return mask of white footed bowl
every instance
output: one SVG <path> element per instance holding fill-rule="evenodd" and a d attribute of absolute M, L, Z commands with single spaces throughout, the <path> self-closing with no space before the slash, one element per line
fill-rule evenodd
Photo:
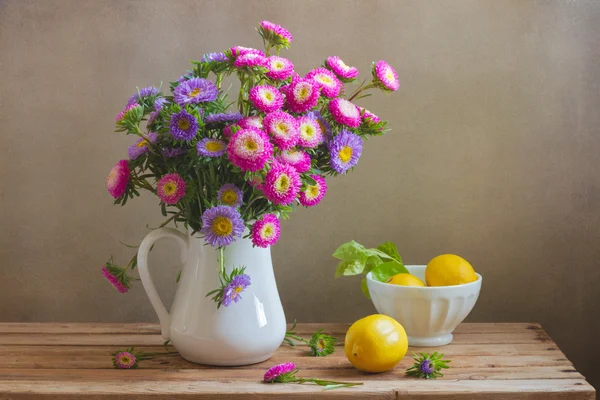
<path fill-rule="evenodd" d="M 411 287 L 388 284 L 373 280 L 370 272 L 366 277 L 369 291 L 374 305 L 378 312 L 389 316 L 398 321 L 405 328 L 410 346 L 441 346 L 450 343 L 453 338 L 452 332 L 467 316 L 475 305 L 480 292 L 482 281 L 481 275 L 477 274 L 478 279 L 473 282 L 461 285 L 438 287 Z M 425 282 L 425 265 L 406 265 L 409 272 Z"/>

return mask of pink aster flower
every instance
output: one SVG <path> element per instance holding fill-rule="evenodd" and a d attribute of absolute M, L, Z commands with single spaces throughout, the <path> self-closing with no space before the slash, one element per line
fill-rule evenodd
<path fill-rule="evenodd" d="M 113 364 L 115 368 L 124 369 L 130 369 L 138 367 L 137 362 L 137 358 L 132 352 L 128 351 L 118 351 L 114 356 L 113 360 Z"/>
<path fill-rule="evenodd" d="M 265 214 L 262 218 L 254 223 L 252 227 L 251 234 L 253 245 L 257 247 L 266 248 L 273 245 L 278 241 L 280 233 L 280 224 L 278 218 L 273 214 Z"/>
<path fill-rule="evenodd" d="M 368 110 L 361 107 L 359 107 L 360 110 L 362 114 L 362 118 L 364 123 L 372 124 L 376 124 L 380 122 L 381 120 L 378 116 L 372 113 Z"/>
<path fill-rule="evenodd" d="M 373 78 L 373 82 L 380 88 L 385 91 L 394 91 L 398 90 L 400 85 L 397 74 L 394 68 L 390 66 L 386 61 L 380 60 L 373 66 L 372 70 Z"/>
<path fill-rule="evenodd" d="M 263 382 L 273 382 L 282 375 L 287 374 L 294 372 L 296 368 L 294 363 L 287 362 L 280 364 L 276 365 L 268 369 L 264 375 Z"/>
<path fill-rule="evenodd" d="M 306 115 L 298 119 L 299 132 L 299 136 L 298 145 L 308 148 L 314 148 L 318 146 L 323 141 L 323 137 L 321 127 L 318 121 L 310 116 Z"/>
<path fill-rule="evenodd" d="M 260 55 L 264 57 L 265 56 L 264 52 L 258 49 L 241 46 L 235 46 L 230 49 L 233 56 L 236 57 L 247 54 L 256 54 Z"/>
<path fill-rule="evenodd" d="M 128 164 L 127 160 L 120 160 L 111 170 L 108 176 L 106 185 L 108 190 L 112 197 L 117 198 L 123 196 L 126 192 L 131 173 Z"/>
<path fill-rule="evenodd" d="M 346 65 L 339 57 L 335 56 L 331 56 L 326 59 L 326 66 L 331 70 L 343 81 L 348 81 L 352 80 L 358 76 L 359 72 L 357 68 Z"/>
<path fill-rule="evenodd" d="M 255 67 L 267 67 L 267 59 L 262 55 L 254 53 L 246 53 L 248 54 L 241 55 L 235 60 L 234 65 L 237 68 L 242 68 L 246 67 L 250 68 Z"/>
<path fill-rule="evenodd" d="M 340 124 L 345 125 L 349 127 L 355 128 L 361 125 L 361 116 L 360 111 L 356 105 L 345 99 L 341 98 L 337 98 L 330 101 L 329 105 L 329 109 L 335 121 Z"/>
<path fill-rule="evenodd" d="M 186 189 L 186 183 L 181 176 L 175 173 L 165 175 L 158 181 L 157 188 L 157 195 L 165 204 L 170 205 L 178 204 L 176 203 L 185 195 Z"/>
<path fill-rule="evenodd" d="M 320 95 L 319 86 L 311 79 L 306 79 L 299 77 L 294 77 L 286 89 L 286 107 L 293 112 L 300 113 L 307 112 L 317 105 Z"/>
<path fill-rule="evenodd" d="M 265 164 L 273 155 L 273 148 L 266 133 L 260 130 L 254 128 L 240 129 L 232 136 L 228 145 L 228 156 L 231 162 L 243 170 L 255 172 L 263 169 Z"/>
<path fill-rule="evenodd" d="M 236 126 L 236 124 L 231 124 L 225 126 L 222 131 L 225 138 L 230 138 L 232 134 L 232 127 Z"/>
<path fill-rule="evenodd" d="M 266 130 L 272 137 L 274 142 L 280 149 L 285 150 L 293 147 L 298 143 L 299 135 L 298 124 L 294 117 L 287 113 L 282 111 L 278 111 L 267 114 L 263 120 L 263 123 Z"/>
<path fill-rule="evenodd" d="M 118 122 L 122 120 L 126 117 L 127 113 L 134 108 L 139 107 L 139 104 L 136 102 L 133 103 L 128 105 L 121 111 L 117 115 L 115 119 L 117 123 Z"/>
<path fill-rule="evenodd" d="M 120 281 L 117 275 L 110 272 L 105 264 L 102 268 L 102 274 L 116 290 L 121 293 L 127 293 L 128 291 L 128 287 Z"/>
<path fill-rule="evenodd" d="M 280 25 L 265 20 L 261 22 L 259 31 L 263 37 L 274 45 L 282 46 L 287 48 L 293 42 L 293 37 L 291 33 Z"/>
<path fill-rule="evenodd" d="M 263 186 L 263 191 L 267 199 L 273 203 L 279 205 L 289 205 L 295 200 L 302 184 L 299 174 L 295 168 L 290 165 L 281 163 L 275 161 L 273 164 L 271 169 L 267 172 Z"/>
<path fill-rule="evenodd" d="M 336 76 L 333 72 L 324 68 L 318 68 L 310 71 L 305 77 L 314 81 L 321 89 L 321 93 L 325 96 L 331 98 L 337 97 L 340 92 L 342 87 L 342 83 Z"/>
<path fill-rule="evenodd" d="M 262 130 L 263 128 L 262 118 L 259 116 L 248 116 L 238 121 L 238 125 L 243 129 L 254 128 Z"/>
<path fill-rule="evenodd" d="M 275 87 L 268 85 L 260 85 L 252 88 L 249 93 L 249 100 L 253 103 L 254 107 L 261 111 L 266 113 L 276 111 L 282 107 L 283 103 L 283 97 L 281 93 Z"/>
<path fill-rule="evenodd" d="M 266 74 L 267 77 L 274 80 L 284 80 L 290 77 L 294 74 L 294 66 L 292 62 L 288 59 L 282 57 L 276 56 L 272 56 L 267 59 L 267 68 L 270 70 Z"/>
<path fill-rule="evenodd" d="M 299 173 L 303 173 L 310 170 L 311 164 L 311 159 L 309 155 L 305 152 L 301 150 L 295 149 L 288 150 L 284 150 L 277 156 L 277 160 L 282 163 L 288 164 L 295 168 Z"/>
<path fill-rule="evenodd" d="M 314 206 L 318 204 L 322 199 L 325 195 L 327 190 L 327 185 L 325 180 L 322 176 L 316 175 L 311 175 L 311 178 L 316 181 L 316 185 L 308 185 L 305 190 L 301 191 L 299 197 L 299 201 L 301 205 L 308 207 Z"/>

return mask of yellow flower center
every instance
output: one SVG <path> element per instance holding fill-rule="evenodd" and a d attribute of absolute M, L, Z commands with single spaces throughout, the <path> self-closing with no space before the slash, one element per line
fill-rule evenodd
<path fill-rule="evenodd" d="M 205 144 L 205 149 L 211 152 L 215 152 L 219 151 L 223 149 L 223 147 L 222 143 L 215 141 L 207 141 Z"/>
<path fill-rule="evenodd" d="M 274 232 L 273 226 L 270 224 L 269 224 L 265 226 L 262 232 L 262 236 L 266 238 L 269 238 L 273 236 Z"/>
<path fill-rule="evenodd" d="M 124 355 L 120 357 L 120 361 L 121 363 L 126 365 L 130 363 L 131 360 L 129 356 Z"/>
<path fill-rule="evenodd" d="M 395 78 L 393 73 L 391 69 L 389 68 L 388 68 L 385 73 L 387 80 L 391 81 L 395 81 Z"/>
<path fill-rule="evenodd" d="M 281 122 L 275 126 L 275 128 L 276 132 L 283 135 L 283 134 L 287 134 L 287 126 L 285 123 Z"/>
<path fill-rule="evenodd" d="M 190 128 L 190 121 L 187 119 L 186 119 L 183 118 L 178 121 L 178 127 L 182 130 L 186 130 Z"/>
<path fill-rule="evenodd" d="M 243 288 L 240 286 L 239 286 L 235 288 L 235 292 L 239 294 L 240 293 L 242 292 Z"/>
<path fill-rule="evenodd" d="M 319 75 L 317 78 L 318 81 L 325 84 L 330 84 L 333 82 L 330 76 L 324 75 Z"/>
<path fill-rule="evenodd" d="M 163 187 L 163 192 L 167 195 L 172 195 L 177 191 L 177 187 L 175 183 L 171 182 L 167 182 Z"/>
<path fill-rule="evenodd" d="M 232 205 L 236 203 L 237 199 L 237 197 L 236 193 L 232 190 L 227 190 L 222 193 L 221 200 L 221 202 L 228 205 Z"/>
<path fill-rule="evenodd" d="M 317 350 L 320 352 L 322 352 L 325 348 L 326 347 L 325 342 L 323 339 L 320 339 L 317 343 Z"/>
<path fill-rule="evenodd" d="M 273 93 L 269 91 L 265 91 L 263 97 L 264 95 L 264 98 L 268 101 L 272 101 L 273 99 Z"/>
<path fill-rule="evenodd" d="M 318 185 L 308 186 L 307 191 L 308 197 L 312 198 L 316 198 L 319 194 L 319 187 L 317 186 Z"/>
<path fill-rule="evenodd" d="M 255 140 L 251 139 L 247 139 L 245 142 L 245 148 L 250 151 L 255 151 L 258 149 L 258 145 Z"/>
<path fill-rule="evenodd" d="M 189 92 L 188 97 L 191 98 L 197 96 L 199 93 L 200 95 L 201 89 L 199 88 L 194 88 L 193 90 Z"/>
<path fill-rule="evenodd" d="M 273 67 L 274 69 L 279 70 L 283 68 L 284 67 L 284 63 L 282 61 L 278 60 L 274 63 Z"/>
<path fill-rule="evenodd" d="M 309 124 L 304 124 L 306 125 L 302 125 L 301 132 L 302 130 L 302 136 L 308 138 L 312 138 L 315 134 L 315 130 L 313 126 Z"/>
<path fill-rule="evenodd" d="M 275 184 L 275 189 L 279 192 L 283 192 L 283 193 L 287 192 L 290 186 L 290 180 L 288 176 L 286 174 L 282 174 L 276 179 Z"/>
<path fill-rule="evenodd" d="M 352 148 L 348 146 L 344 146 L 339 152 L 338 154 L 339 158 L 342 162 L 347 163 L 351 159 L 353 152 Z"/>
<path fill-rule="evenodd" d="M 148 141 L 145 139 L 142 140 L 138 143 L 135 145 L 139 148 L 146 147 L 148 145 Z"/>
<path fill-rule="evenodd" d="M 309 87 L 305 86 L 304 86 L 302 87 L 301 87 L 298 93 L 300 100 L 304 100 L 310 95 L 310 91 Z"/>
<path fill-rule="evenodd" d="M 213 221 L 212 225 L 212 229 L 215 234 L 219 236 L 228 236 L 232 233 L 233 225 L 230 219 L 226 217 L 222 216 L 217 216 Z"/>
<path fill-rule="evenodd" d="M 115 180 L 117 172 L 116 173 L 116 169 L 111 169 L 110 174 L 109 172 L 108 180 L 110 184 L 113 184 Z"/>

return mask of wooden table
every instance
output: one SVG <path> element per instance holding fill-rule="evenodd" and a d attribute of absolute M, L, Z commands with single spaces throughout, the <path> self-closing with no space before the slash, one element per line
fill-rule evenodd
<path fill-rule="evenodd" d="M 191 364 L 177 356 L 165 356 L 142 362 L 138 370 L 116 370 L 112 368 L 110 353 L 119 347 L 134 346 L 140 350 L 151 352 L 165 351 L 158 326 L 154 324 L 48 323 L 0 323 L 0 400 L 17 399 L 169 399 L 267 399 L 292 398 L 296 399 L 347 398 L 436 400 L 557 399 L 595 399 L 595 391 L 538 324 L 507 323 L 483 324 L 464 323 L 457 328 L 453 344 L 440 348 L 452 362 L 444 377 L 434 381 L 405 377 L 404 372 L 413 359 L 407 356 L 393 371 L 380 374 L 364 374 L 355 370 L 345 358 L 343 348 L 339 345 L 334 355 L 316 359 L 307 355 L 306 347 L 292 348 L 284 344 L 273 357 L 265 363 L 235 368 L 217 368 Z M 290 384 L 260 384 L 264 371 L 272 364 L 293 361 L 300 370 L 298 376 L 364 382 L 364 386 L 326 391 L 319 386 Z M 299 324 L 296 331 L 306 338 L 320 327 L 342 340 L 349 325 L 335 324 Z M 409 348 L 414 351 L 434 351 L 426 348 Z"/>

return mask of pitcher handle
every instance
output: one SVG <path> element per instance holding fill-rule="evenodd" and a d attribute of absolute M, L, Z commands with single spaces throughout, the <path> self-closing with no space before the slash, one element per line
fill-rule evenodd
<path fill-rule="evenodd" d="M 155 311 L 158 316 L 160 324 L 162 337 L 166 340 L 170 340 L 170 316 L 159 296 L 148 269 L 148 254 L 155 242 L 162 238 L 169 237 L 176 239 L 180 246 L 182 251 L 181 260 L 182 258 L 182 264 L 185 263 L 188 247 L 188 236 L 173 228 L 159 228 L 151 232 L 144 238 L 139 247 L 137 259 L 140 277 L 144 288 Z"/>

